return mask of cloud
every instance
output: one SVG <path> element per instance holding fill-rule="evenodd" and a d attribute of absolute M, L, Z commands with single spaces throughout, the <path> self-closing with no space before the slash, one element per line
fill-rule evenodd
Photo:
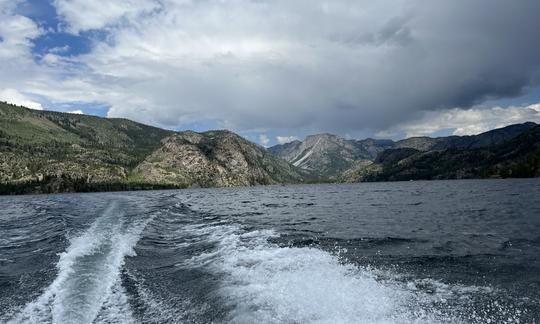
<path fill-rule="evenodd" d="M 50 82 L 51 80 L 45 71 L 34 62 L 31 52 L 33 45 L 33 39 L 43 34 L 43 30 L 32 20 L 26 17 L 14 13 L 17 4 L 21 2 L 16 0 L 12 1 L 0 0 L 0 37 L 0 100 L 34 109 L 40 110 L 44 109 L 41 104 L 37 99 L 39 97 L 32 93 L 28 83 L 44 77 Z"/>
<path fill-rule="evenodd" d="M 478 106 L 468 110 L 455 108 L 445 111 L 425 112 L 421 119 L 401 124 L 384 131 L 378 133 L 377 137 L 399 137 L 403 133 L 405 137 L 422 136 L 429 136 L 441 130 L 448 129 L 454 135 L 472 135 L 481 133 L 495 128 L 499 128 L 513 124 L 522 123 L 529 121 L 540 123 L 540 103 L 527 106 L 519 107 L 514 106 L 506 108 L 496 107 L 486 107 Z"/>
<path fill-rule="evenodd" d="M 70 46 L 68 45 L 63 45 L 65 46 L 54 47 L 50 49 L 49 48 L 49 53 L 58 54 L 60 54 L 68 52 L 70 50 Z"/>
<path fill-rule="evenodd" d="M 38 110 L 44 110 L 41 104 L 37 102 L 30 99 L 15 89 L 11 89 L 7 88 L 9 89 L 4 89 L 0 90 L 0 100 L 16 105 L 22 106 L 33 109 Z"/>
<path fill-rule="evenodd" d="M 80 0 L 55 0 L 54 2 L 57 12 L 63 19 L 69 31 L 76 33 L 87 30 L 93 30 L 102 29 L 110 25 L 121 24 L 123 19 L 133 20 L 138 18 L 140 14 L 154 10 L 159 8 L 159 2 L 150 0 L 118 0 L 102 1 Z"/>
<path fill-rule="evenodd" d="M 5 59 L 20 56 L 28 56 L 28 50 L 32 45 L 31 40 L 41 34 L 41 32 L 36 23 L 35 23 L 30 19 L 24 16 L 7 14 L 0 11 L 0 18 L 2 22 L 0 25 L 0 59 Z"/>
<path fill-rule="evenodd" d="M 41 32 L 35 23 L 12 13 L 1 18 L 14 19 L 0 37 L 14 41 L 0 43 L 0 87 L 10 87 L 53 103 L 64 102 L 98 103 L 110 106 L 109 117 L 128 117 L 142 122 L 173 128 L 196 124 L 214 125 L 238 131 L 277 134 L 317 132 L 325 131 L 354 136 L 365 129 L 375 132 L 407 124 L 429 112 L 435 114 L 456 109 L 466 110 L 485 101 L 518 96 L 530 89 L 540 85 L 540 44 L 532 30 L 540 30 L 540 2 L 533 0 L 510 2 L 505 0 L 453 1 L 385 0 L 377 1 L 283 0 L 263 1 L 241 0 L 230 1 L 114 0 L 103 2 L 76 0 L 54 0 L 62 30 L 79 35 L 91 31 L 103 32 L 104 38 L 94 39 L 89 53 L 64 57 L 50 53 L 35 61 L 31 55 L 31 40 Z M 19 33 L 16 26 L 26 26 Z"/>
<path fill-rule="evenodd" d="M 79 110 L 68 111 L 70 112 L 68 113 L 75 114 L 84 114 L 84 113 L 83 111 L 79 109 Z"/>
<path fill-rule="evenodd" d="M 299 140 L 299 138 L 295 136 L 276 136 L 276 140 L 279 144 L 283 144 L 292 142 L 296 140 Z"/>
<path fill-rule="evenodd" d="M 408 118 L 417 111 L 468 107 L 486 99 L 518 95 L 537 76 L 540 65 L 540 48 L 530 30 L 540 29 L 540 24 L 533 13 L 540 11 L 540 4 L 534 0 L 509 5 L 504 1 L 480 1 L 481 5 L 462 1 L 446 3 L 436 1 L 428 3 L 382 2 L 374 4 L 363 1 L 355 2 L 254 2 L 250 1 L 220 2 L 187 2 L 164 2 L 165 10 L 143 16 L 111 31 L 113 42 L 100 44 L 83 60 L 94 74 L 110 83 L 115 94 L 105 93 L 105 101 L 112 105 L 110 115 L 140 118 L 146 110 L 152 110 L 153 122 L 172 126 L 199 121 L 224 122 L 239 131 L 260 128 L 285 129 L 313 127 L 323 129 L 347 131 L 370 127 L 383 128 Z"/>
<path fill-rule="evenodd" d="M 0 13 L 11 13 L 16 7 L 18 5 L 23 1 L 21 0 L 0 0 Z"/>
<path fill-rule="evenodd" d="M 267 147 L 270 142 L 270 140 L 267 135 L 262 134 L 260 135 L 259 136 L 259 142 L 262 146 Z"/>

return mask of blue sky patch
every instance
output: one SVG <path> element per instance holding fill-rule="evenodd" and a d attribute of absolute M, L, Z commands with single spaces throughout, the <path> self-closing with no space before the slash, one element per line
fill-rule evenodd
<path fill-rule="evenodd" d="M 43 105 L 44 109 L 48 110 L 52 110 L 62 112 L 71 112 L 81 110 L 85 115 L 90 115 L 102 117 L 106 117 L 110 107 L 109 105 L 103 103 L 99 103 L 77 102 L 53 103 L 49 102 L 45 102 Z"/>
<path fill-rule="evenodd" d="M 51 1 L 49 0 L 26 0 L 18 5 L 15 13 L 29 18 L 36 22 L 39 26 L 45 30 L 57 30 L 58 26 L 60 22 L 57 16 L 56 10 Z"/>
<path fill-rule="evenodd" d="M 17 7 L 16 13 L 28 17 L 38 24 L 43 29 L 44 34 L 37 38 L 32 40 L 34 46 L 32 50 L 33 55 L 38 58 L 49 53 L 53 53 L 62 56 L 75 56 L 88 53 L 92 50 L 92 46 L 95 41 L 105 40 L 107 36 L 106 31 L 98 30 L 84 32 L 77 35 L 65 32 L 62 26 L 62 22 L 58 16 L 55 8 L 50 0 L 26 0 Z"/>
<path fill-rule="evenodd" d="M 52 53 L 63 56 L 76 56 L 82 54 L 89 53 L 91 50 L 92 41 L 86 37 L 78 36 L 62 32 L 50 32 L 33 40 L 34 47 L 33 48 L 33 54 L 36 56 L 41 56 Z"/>

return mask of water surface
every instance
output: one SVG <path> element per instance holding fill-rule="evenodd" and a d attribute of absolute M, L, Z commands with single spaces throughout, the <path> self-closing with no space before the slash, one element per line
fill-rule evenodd
<path fill-rule="evenodd" d="M 17 323 L 519 323 L 540 322 L 540 180 L 524 180 L 443 181 L 383 183 L 344 185 L 317 185 L 137 192 L 0 197 L 0 322 Z"/>

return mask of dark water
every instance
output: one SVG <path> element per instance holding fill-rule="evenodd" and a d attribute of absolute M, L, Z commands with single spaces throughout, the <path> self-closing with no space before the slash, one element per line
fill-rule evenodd
<path fill-rule="evenodd" d="M 249 188 L 9 197 L 0 198 L 0 322 L 19 323 L 386 323 L 540 323 L 540 180 L 486 180 L 334 185 L 282 186 Z"/>

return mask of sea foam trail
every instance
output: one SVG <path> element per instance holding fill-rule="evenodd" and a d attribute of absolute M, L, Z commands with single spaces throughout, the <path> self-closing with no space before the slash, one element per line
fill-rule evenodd
<path fill-rule="evenodd" d="M 44 291 L 40 297 L 25 306 L 9 323 L 92 323 L 98 316 L 107 322 L 133 322 L 125 295 L 120 284 L 120 272 L 124 262 L 124 257 L 136 254 L 133 249 L 149 219 L 138 222 L 132 220 L 128 223 L 119 207 L 118 202 L 113 202 L 105 211 L 84 233 L 70 240 L 70 244 L 66 251 L 61 254 L 57 265 L 58 273 L 56 278 Z M 102 308 L 107 310 L 105 314 L 100 314 Z M 115 316 L 122 317 L 114 321 Z"/>

